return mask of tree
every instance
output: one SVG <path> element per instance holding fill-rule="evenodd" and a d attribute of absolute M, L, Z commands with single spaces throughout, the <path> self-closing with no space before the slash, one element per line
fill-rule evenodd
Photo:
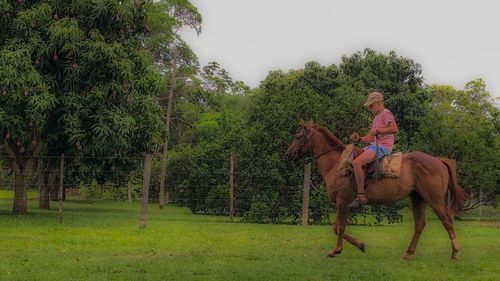
<path fill-rule="evenodd" d="M 16 176 L 13 212 L 27 212 L 26 178 L 32 168 L 34 162 L 44 147 L 51 152 L 73 151 L 85 155 L 128 155 L 132 152 L 136 153 L 154 151 L 162 134 L 161 118 L 162 112 L 156 98 L 161 89 L 159 76 L 155 71 L 150 54 L 142 50 L 147 27 L 147 11 L 151 4 L 144 1 L 106 1 L 82 0 L 69 3 L 62 1 L 12 1 L 0 0 L 0 11 L 2 18 L 0 41 L 0 80 L 2 91 L 0 99 L 0 129 L 4 135 L 4 149 L 12 159 L 11 164 Z"/>
<path fill-rule="evenodd" d="M 451 86 L 443 85 L 434 85 L 429 88 L 431 99 L 426 105 L 428 114 L 420 120 L 420 125 L 413 141 L 413 147 L 432 154 L 456 159 L 460 183 L 470 192 L 478 194 L 481 189 L 487 198 L 494 199 L 500 192 L 500 166 L 500 140 L 499 131 L 500 111 L 487 91 L 483 80 L 477 79 L 467 83 L 463 90 L 456 89 Z"/>
<path fill-rule="evenodd" d="M 339 80 L 341 85 L 351 85 L 358 90 L 362 89 L 366 92 L 380 91 L 385 95 L 386 105 L 393 113 L 398 123 L 400 131 L 396 148 L 407 151 L 413 135 L 418 127 L 418 123 L 421 117 L 426 115 L 426 109 L 423 105 L 429 99 L 428 95 L 423 86 L 423 79 L 421 65 L 408 58 L 400 57 L 392 50 L 388 55 L 376 52 L 370 49 L 366 49 L 362 52 L 358 52 L 348 57 L 346 56 L 342 57 L 342 62 L 339 66 L 340 70 Z"/>
<path fill-rule="evenodd" d="M 192 87 L 177 88 L 177 97 L 173 103 L 170 142 L 172 146 L 168 159 L 170 195 L 172 199 L 191 208 L 192 212 L 203 213 L 224 213 L 228 204 L 223 204 L 227 194 L 227 168 L 229 155 L 246 146 L 245 135 L 241 134 L 244 128 L 251 103 L 249 96 L 241 95 L 242 91 L 236 92 L 230 92 L 237 88 L 223 87 L 205 87 L 209 82 L 214 80 L 222 68 L 217 63 L 217 70 L 212 75 L 202 71 L 195 80 Z M 153 184 L 152 196 L 157 196 L 158 191 Z M 249 87 L 240 82 L 239 90 Z M 160 170 L 159 166 L 156 170 Z"/>
<path fill-rule="evenodd" d="M 251 133 L 249 137 L 253 147 L 246 153 L 251 162 L 245 164 L 251 169 L 242 185 L 262 186 L 248 190 L 248 194 L 260 194 L 251 201 L 251 205 L 239 206 L 239 208 L 249 210 L 247 217 L 252 222 L 253 208 L 261 208 L 253 202 L 268 199 L 274 204 L 267 216 L 271 216 L 271 221 L 280 221 L 290 216 L 297 218 L 300 211 L 297 207 L 302 179 L 302 167 L 297 167 L 283 159 L 282 155 L 297 128 L 299 117 L 306 120 L 312 119 L 318 124 L 328 127 L 345 142 L 349 142 L 348 138 L 353 131 L 364 131 L 369 128 L 370 114 L 362 106 L 369 92 L 380 91 L 384 93 L 389 108 L 394 112 L 402 130 L 408 132 L 413 132 L 418 120 L 413 120 L 425 112 L 415 109 L 419 101 L 427 99 L 423 87 L 420 66 L 409 59 L 398 56 L 393 52 L 383 54 L 367 49 L 342 58 L 342 62 L 338 65 L 323 66 L 315 62 L 307 63 L 303 69 L 290 71 L 286 73 L 279 71 L 271 72 L 261 84 L 254 97 L 255 105 L 251 111 L 249 123 Z M 392 221 L 401 218 L 392 214 L 402 206 L 394 206 L 387 208 L 372 208 L 373 212 Z M 408 138 L 398 138 L 398 148 L 408 148 Z M 315 207 L 320 212 L 327 212 L 328 208 Z M 315 202 L 326 202 L 321 198 L 311 198 Z M 322 180 L 316 176 L 312 181 L 318 183 Z M 312 196 L 321 196 L 320 192 Z"/>
<path fill-rule="evenodd" d="M 199 34 L 201 31 L 201 25 L 202 19 L 196 8 L 187 0 L 173 0 L 165 3 L 166 12 L 171 19 L 172 27 L 172 32 L 165 33 L 173 36 L 173 39 L 170 44 L 171 66 L 169 89 L 167 104 L 167 110 L 165 120 L 165 126 L 166 132 L 161 162 L 159 206 L 163 208 L 165 201 L 165 180 L 167 173 L 167 161 L 170 135 L 171 113 L 173 100 L 174 88 L 176 84 L 178 61 L 183 56 L 179 56 L 179 49 L 182 53 L 191 55 L 185 57 L 192 57 L 192 53 L 185 43 L 180 37 L 178 32 L 182 27 L 187 26 L 195 30 Z M 164 40 L 159 46 L 168 46 L 168 40 Z M 160 60 L 160 65 L 166 64 Z M 168 204 L 168 191 L 166 194 Z"/>
<path fill-rule="evenodd" d="M 307 63 L 304 68 L 287 72 L 273 71 L 261 83 L 259 88 L 251 91 L 244 84 L 242 88 L 215 62 L 208 63 L 201 74 L 201 86 L 187 91 L 176 103 L 176 116 L 189 124 L 176 131 L 177 140 L 170 164 L 172 172 L 177 176 L 171 181 L 175 186 L 176 198 L 190 207 L 193 212 L 206 213 L 227 213 L 226 190 L 228 156 L 235 152 L 238 173 L 236 178 L 237 192 L 236 208 L 240 214 L 245 214 L 246 221 L 267 222 L 281 222 L 287 219 L 298 220 L 300 216 L 300 198 L 303 169 L 284 159 L 283 154 L 297 128 L 299 119 L 314 119 L 317 123 L 329 127 L 346 142 L 353 131 L 365 130 L 369 127 L 370 113 L 362 107 L 368 93 L 375 90 L 384 91 L 388 99 L 405 98 L 412 101 L 408 106 L 412 106 L 419 100 L 425 98 L 419 66 L 412 61 L 398 56 L 394 52 L 387 55 L 367 50 L 343 58 L 341 65 L 323 66 L 315 62 Z M 327 218 L 331 206 L 326 203 L 325 193 L 314 189 L 310 202 L 315 202 L 313 216 L 317 223 Z M 396 212 L 401 206 L 373 209 L 380 219 L 386 217 L 392 221 L 400 219 Z M 320 183 L 320 176 L 314 173 L 313 182 Z M 405 137 L 399 144 L 403 147 L 408 147 Z"/>

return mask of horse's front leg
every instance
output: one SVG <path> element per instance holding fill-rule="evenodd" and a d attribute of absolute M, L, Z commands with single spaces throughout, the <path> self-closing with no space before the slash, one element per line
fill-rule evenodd
<path fill-rule="evenodd" d="M 336 219 L 334 227 L 336 229 L 337 239 L 335 248 L 328 252 L 327 257 L 334 257 L 342 252 L 343 246 L 342 248 L 342 243 L 344 238 L 344 234 L 349 213 L 349 208 L 346 207 L 348 202 L 342 199 L 338 199 L 336 203 L 337 208 Z"/>

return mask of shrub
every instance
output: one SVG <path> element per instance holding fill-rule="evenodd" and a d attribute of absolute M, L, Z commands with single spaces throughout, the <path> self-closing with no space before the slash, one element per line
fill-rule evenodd
<path fill-rule="evenodd" d="M 81 185 L 80 189 L 82 196 L 87 199 L 113 200 L 125 201 L 127 198 L 127 187 L 107 182 L 101 185 L 98 184 L 96 180 L 92 180 L 90 184 Z"/>
<path fill-rule="evenodd" d="M 279 215 L 279 211 L 275 211 L 275 205 L 278 201 L 278 197 L 277 193 L 271 192 L 266 193 L 258 194 L 252 197 L 249 211 L 244 214 L 243 221 L 247 222 L 258 223 L 277 223 L 282 222 L 282 218 Z"/>
<path fill-rule="evenodd" d="M 334 211 L 334 204 L 328 200 L 326 190 L 326 186 L 323 181 L 322 183 L 316 186 L 311 188 L 310 193 L 309 213 L 310 223 L 315 224 L 331 224 L 330 217 L 330 213 Z"/>
<path fill-rule="evenodd" d="M 229 213 L 229 193 L 227 184 L 221 184 L 211 189 L 208 194 L 205 200 L 206 213 L 216 215 L 223 215 Z"/>

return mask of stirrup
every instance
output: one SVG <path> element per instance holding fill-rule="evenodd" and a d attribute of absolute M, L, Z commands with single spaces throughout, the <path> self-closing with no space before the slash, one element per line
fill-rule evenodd
<path fill-rule="evenodd" d="M 349 204 L 346 206 L 351 209 L 355 209 L 359 207 L 363 207 L 366 203 L 368 200 L 365 202 L 364 203 L 362 202 L 361 201 L 357 195 L 354 200 Z M 360 193 L 357 192 L 356 195 L 363 194 L 364 194 L 364 192 Z"/>

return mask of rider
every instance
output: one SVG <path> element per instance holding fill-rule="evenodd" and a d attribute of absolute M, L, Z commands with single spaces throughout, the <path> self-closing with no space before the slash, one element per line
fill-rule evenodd
<path fill-rule="evenodd" d="M 356 208 L 366 203 L 367 199 L 364 193 L 364 183 L 365 177 L 363 169 L 363 166 L 375 159 L 375 155 L 380 158 L 391 153 L 394 143 L 394 136 L 399 130 L 392 112 L 384 107 L 384 95 L 378 92 L 372 92 L 368 97 L 364 105 L 366 107 L 375 115 L 369 133 L 365 136 L 359 136 L 356 132 L 352 134 L 351 139 L 353 141 L 359 141 L 371 144 L 362 149 L 364 150 L 357 158 L 353 160 L 353 166 L 357 189 L 355 199 L 347 206 L 351 208 Z M 378 137 L 378 153 L 375 138 Z"/>

